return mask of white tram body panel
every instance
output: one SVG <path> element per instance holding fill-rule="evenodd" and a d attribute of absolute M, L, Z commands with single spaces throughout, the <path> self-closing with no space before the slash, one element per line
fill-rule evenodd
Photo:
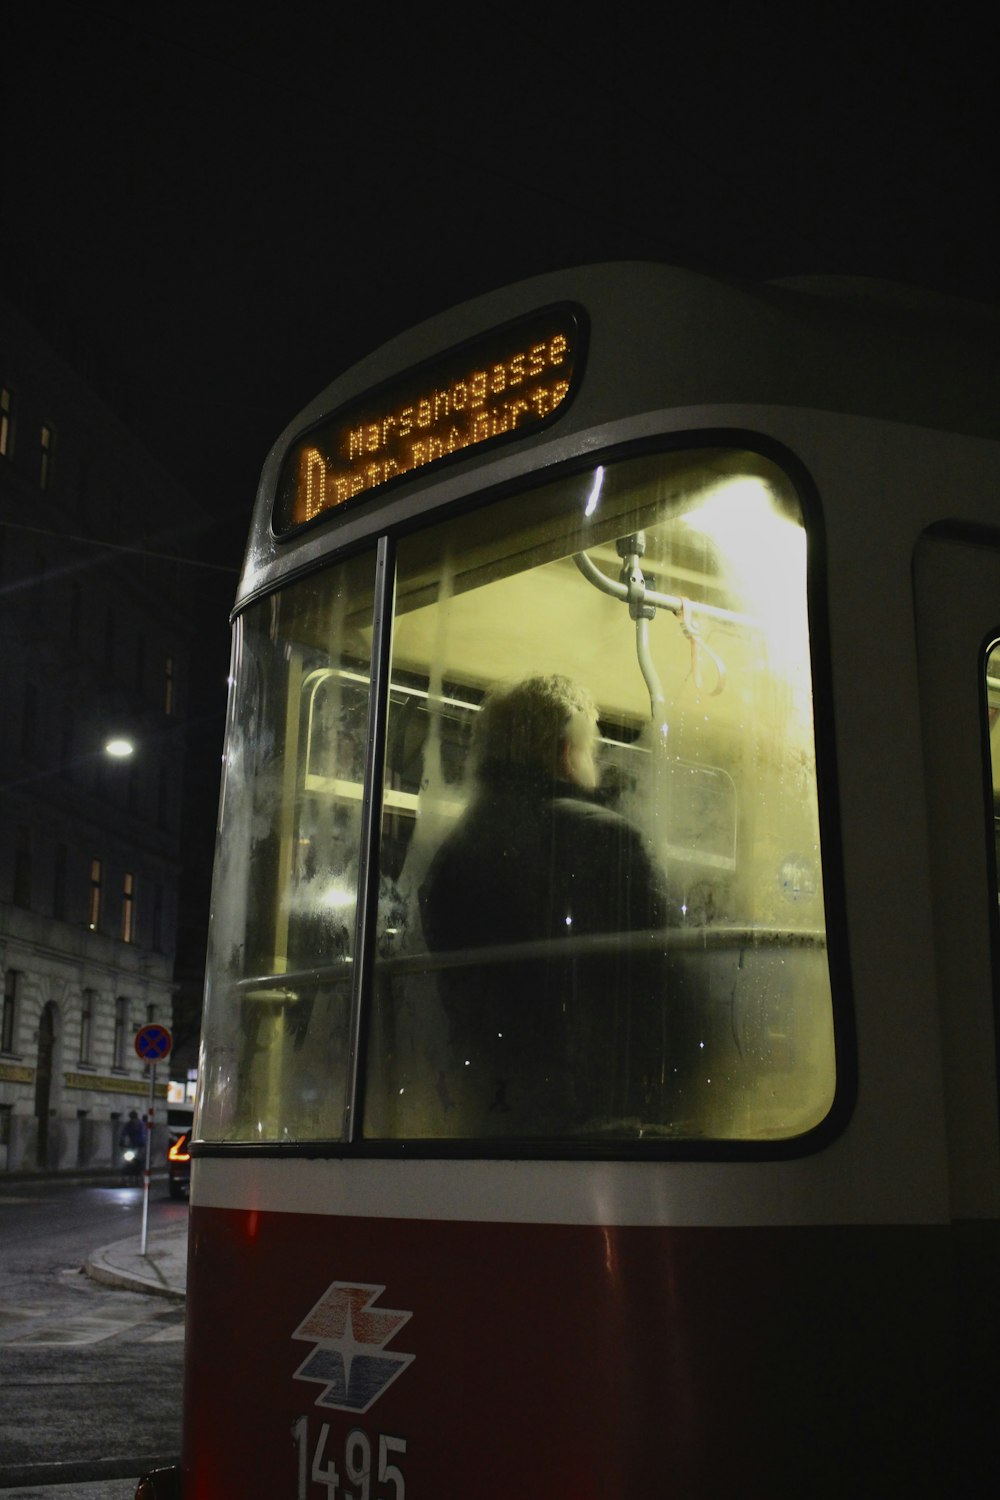
<path fill-rule="evenodd" d="M 1000 637 L 1000 489 L 995 332 L 986 313 L 860 284 L 736 288 L 665 268 L 620 265 L 543 277 L 456 310 L 390 343 L 336 382 L 287 430 L 265 465 L 240 593 L 192 1189 L 184 1497 L 451 1496 L 841 1495 L 861 1490 L 948 1494 L 995 1479 L 1000 1138 L 997 1092 L 992 644 Z M 435 855 L 469 804 L 467 745 L 499 662 L 509 675 L 587 671 L 614 789 L 659 849 L 669 891 L 664 929 L 606 940 L 574 933 L 560 956 L 501 926 L 489 952 L 427 937 Z M 417 399 L 406 385 L 446 354 L 476 362 L 478 341 L 549 309 L 573 308 L 579 337 L 566 389 L 534 425 L 482 439 L 302 516 L 276 509 L 294 457 L 304 475 L 338 411 L 376 446 Z M 809 650 L 779 637 L 745 645 L 778 585 L 737 590 L 763 522 L 740 533 L 729 573 L 688 511 L 723 488 L 749 508 L 761 483 L 804 538 L 800 603 Z M 602 600 L 573 555 L 608 577 L 619 527 L 639 519 L 660 573 L 645 584 L 640 540 L 618 554 L 641 577 L 635 621 L 622 595 Z M 542 962 L 554 1017 L 524 1019 L 516 994 L 537 1001 Z M 598 493 L 609 518 L 589 541 L 576 504 Z M 594 1015 L 594 973 L 614 991 L 614 1020 Z M 676 610 L 648 600 L 691 586 Z M 672 764 L 657 762 L 656 717 Z M 696 621 L 713 600 L 718 629 Z"/>

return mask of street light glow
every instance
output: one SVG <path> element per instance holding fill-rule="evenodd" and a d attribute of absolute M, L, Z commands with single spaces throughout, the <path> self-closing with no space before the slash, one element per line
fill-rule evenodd
<path fill-rule="evenodd" d="M 134 744 L 129 739 L 119 737 L 111 739 L 104 745 L 105 753 L 116 759 L 124 759 L 130 757 L 134 752 Z"/>

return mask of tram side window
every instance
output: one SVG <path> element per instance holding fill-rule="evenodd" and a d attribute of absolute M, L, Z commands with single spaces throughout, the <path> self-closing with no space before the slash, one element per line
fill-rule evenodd
<path fill-rule="evenodd" d="M 379 928 L 367 1051 L 364 1131 L 368 1140 L 633 1142 L 639 1140 L 782 1139 L 811 1129 L 829 1112 L 835 1084 L 831 996 L 825 951 L 802 512 L 783 474 L 755 455 L 717 451 L 637 459 L 563 480 L 402 539 L 398 554 L 382 832 Z"/>
<path fill-rule="evenodd" d="M 205 1056 L 201 1088 L 200 1133 L 208 1139 L 282 1141 L 340 1137 L 343 1127 L 351 971 L 369 690 L 374 560 L 372 553 L 297 583 L 247 609 L 236 625 L 229 725 L 214 883 L 204 1024 Z"/>

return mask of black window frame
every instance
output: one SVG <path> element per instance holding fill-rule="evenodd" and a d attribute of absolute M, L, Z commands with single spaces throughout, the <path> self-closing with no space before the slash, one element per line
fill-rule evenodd
<path fill-rule="evenodd" d="M 600 1160 L 785 1160 L 811 1155 L 827 1147 L 846 1128 L 857 1099 L 857 1048 L 847 928 L 834 730 L 825 533 L 819 491 L 804 464 L 784 443 L 752 429 L 719 427 L 664 434 L 608 445 L 544 470 L 532 469 L 503 484 L 488 486 L 439 506 L 431 498 L 400 520 L 377 526 L 346 548 L 331 547 L 318 559 L 312 547 L 307 564 L 296 567 L 290 554 L 285 572 L 242 600 L 238 615 L 254 603 L 353 554 L 376 547 L 382 557 L 374 611 L 377 621 L 372 647 L 371 716 L 365 779 L 366 826 L 363 834 L 358 895 L 358 965 L 361 1000 L 356 1009 L 351 1037 L 355 1135 L 353 1139 L 263 1143 L 195 1141 L 194 1155 L 353 1158 Z M 367 1140 L 361 1133 L 367 1021 L 371 1015 L 371 990 L 378 890 L 378 842 L 380 837 L 396 541 L 401 537 L 476 509 L 488 507 L 525 488 L 648 454 L 667 454 L 710 448 L 740 450 L 763 457 L 779 468 L 799 499 L 807 541 L 806 580 L 820 849 L 825 899 L 826 943 L 833 1015 L 835 1092 L 829 1113 L 812 1130 L 786 1139 L 587 1142 L 578 1148 L 572 1140 Z M 339 514 L 335 511 L 282 538 L 287 547 L 306 530 L 311 541 L 322 522 L 335 534 Z"/>

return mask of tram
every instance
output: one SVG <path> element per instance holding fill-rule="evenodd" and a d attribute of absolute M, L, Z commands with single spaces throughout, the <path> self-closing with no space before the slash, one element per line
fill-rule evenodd
<path fill-rule="evenodd" d="M 995 810 L 1000 792 L 1000 374 L 995 313 L 881 283 L 827 278 L 741 286 L 662 266 L 623 263 L 545 275 L 463 305 L 390 342 L 335 381 L 283 434 L 265 463 L 237 599 L 192 1176 L 184 1440 L 181 1472 L 148 1480 L 146 1492 L 202 1500 L 511 1500 L 976 1494 L 997 1478 L 999 1171 Z"/>

